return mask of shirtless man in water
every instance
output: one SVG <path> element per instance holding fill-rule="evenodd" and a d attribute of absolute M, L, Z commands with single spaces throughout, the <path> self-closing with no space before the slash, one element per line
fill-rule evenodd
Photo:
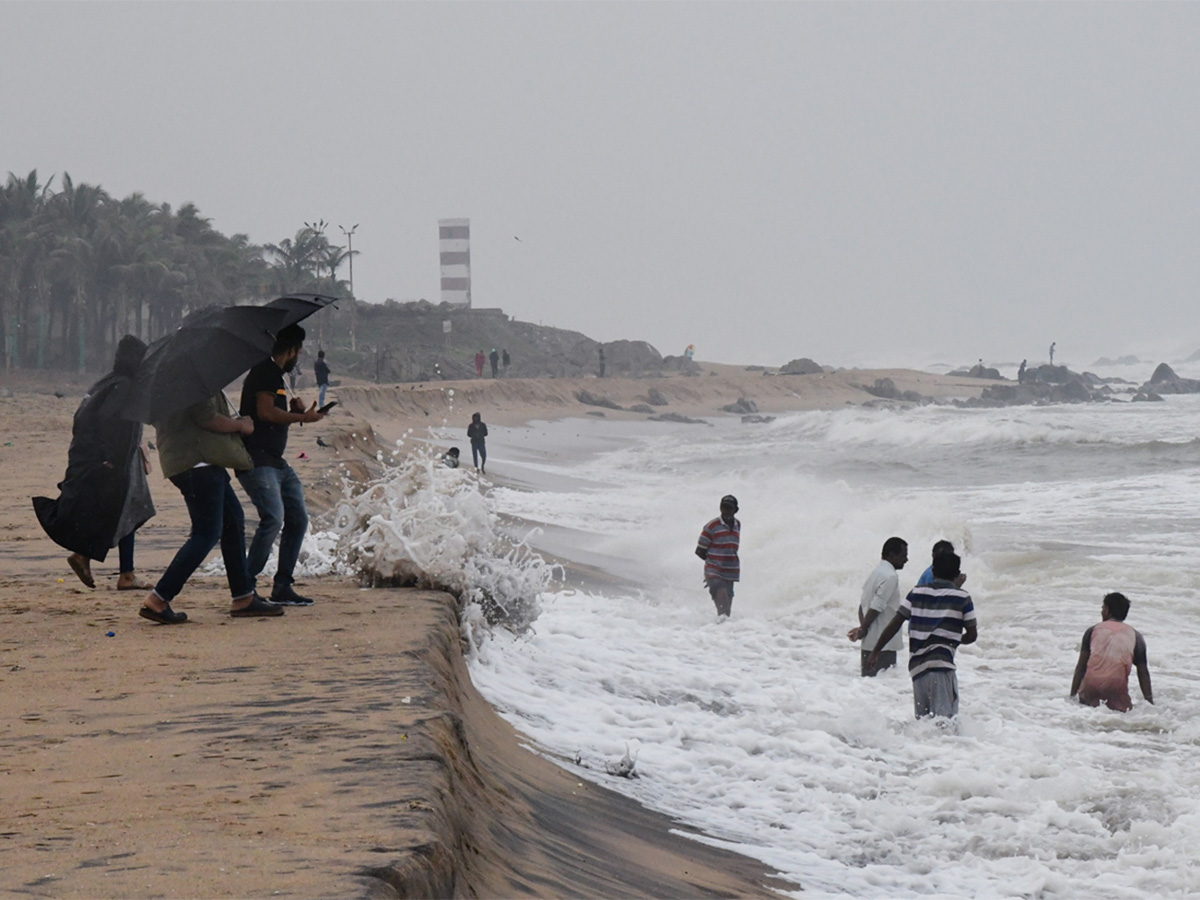
<path fill-rule="evenodd" d="M 1081 703 L 1098 707 L 1102 701 L 1112 710 L 1124 712 L 1132 708 L 1128 687 L 1128 679 L 1131 668 L 1136 667 L 1140 689 L 1147 702 L 1153 704 L 1151 680 L 1148 669 L 1146 644 L 1142 635 L 1124 622 L 1131 602 L 1121 593 L 1111 593 L 1105 596 L 1102 606 L 1102 622 L 1087 629 L 1083 636 L 1080 654 L 1071 687 L 1071 697 L 1078 696 Z"/>

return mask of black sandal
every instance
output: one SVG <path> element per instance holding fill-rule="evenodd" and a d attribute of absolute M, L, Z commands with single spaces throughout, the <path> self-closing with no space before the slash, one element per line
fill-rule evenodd
<path fill-rule="evenodd" d="M 139 616 L 160 624 L 166 625 L 183 624 L 189 619 L 186 613 L 173 611 L 168 602 L 165 609 L 161 611 L 154 610 L 146 606 L 142 606 L 139 610 Z"/>

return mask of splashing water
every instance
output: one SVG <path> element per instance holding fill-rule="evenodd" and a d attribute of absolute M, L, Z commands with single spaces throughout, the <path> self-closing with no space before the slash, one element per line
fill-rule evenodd
<path fill-rule="evenodd" d="M 438 453 L 429 448 L 420 448 L 360 490 L 349 486 L 337 506 L 331 530 L 311 536 L 313 545 L 326 551 L 320 556 L 337 561 L 327 570 L 356 575 L 376 586 L 399 585 L 444 590 L 459 598 L 464 608 L 464 630 L 478 641 L 481 623 L 500 624 L 514 631 L 526 630 L 538 616 L 540 596 L 562 572 L 531 549 L 526 537 L 518 539 L 502 531 L 490 493 L 481 489 L 484 483 L 460 470 L 445 468 Z M 334 553 L 327 552 L 332 538 Z"/>

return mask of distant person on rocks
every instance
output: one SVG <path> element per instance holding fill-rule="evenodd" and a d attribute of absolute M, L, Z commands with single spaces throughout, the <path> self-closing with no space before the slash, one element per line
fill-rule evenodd
<path fill-rule="evenodd" d="M 959 645 L 974 643 L 977 639 L 976 616 L 971 596 L 953 584 L 960 573 L 960 559 L 955 553 L 940 553 L 933 561 L 934 584 L 915 587 L 904 599 L 895 615 L 884 629 L 877 646 L 883 646 L 899 632 L 906 620 L 909 624 L 909 673 L 912 678 L 915 714 L 918 719 L 929 716 L 952 718 L 958 714 L 959 696 L 954 655 Z M 867 663 L 874 669 L 880 652 L 877 648 Z"/>
<path fill-rule="evenodd" d="M 902 645 L 902 640 L 897 634 L 884 643 L 879 640 L 886 626 L 897 613 L 901 602 L 897 572 L 908 562 L 907 542 L 898 537 L 889 537 L 883 544 L 880 562 L 868 577 L 863 586 L 858 613 L 859 626 L 850 630 L 847 636 L 853 643 L 862 640 L 861 673 L 862 677 L 874 677 L 878 672 L 896 665 L 898 652 Z M 873 654 L 877 657 L 874 664 L 869 664 Z"/>
<path fill-rule="evenodd" d="M 706 523 L 699 537 L 695 554 L 704 561 L 704 582 L 709 591 L 719 617 L 730 617 L 735 583 L 740 580 L 740 522 L 735 515 L 739 508 L 737 499 L 732 494 L 721 498 L 719 506 L 720 516 Z"/>
<path fill-rule="evenodd" d="M 1023 384 L 1025 379 L 1027 364 L 1027 360 L 1023 359 L 1018 369 L 1017 378 L 1019 384 Z"/>
<path fill-rule="evenodd" d="M 314 374 L 319 390 L 319 398 L 318 405 L 322 407 L 326 405 L 326 396 L 329 385 L 330 368 L 325 359 L 325 350 L 318 350 L 317 359 L 313 366 Z"/>
<path fill-rule="evenodd" d="M 936 558 L 938 554 L 943 552 L 954 553 L 955 549 L 952 542 L 943 539 L 936 542 L 932 548 L 931 559 Z M 925 586 L 933 583 L 934 577 L 932 563 L 922 574 L 918 579 L 917 586 Z M 961 588 L 967 577 L 965 574 L 960 572 L 955 580 L 955 587 Z"/>
<path fill-rule="evenodd" d="M 468 427 L 467 434 L 471 444 L 473 460 L 475 468 L 482 473 L 486 475 L 486 439 L 488 432 L 486 424 L 482 421 L 480 412 L 475 412 L 472 417 L 472 421 Z"/>
<path fill-rule="evenodd" d="M 443 462 L 446 467 L 453 469 L 459 468 L 460 462 L 460 451 L 458 447 L 451 447 L 443 456 Z"/>
<path fill-rule="evenodd" d="M 1140 633 L 1124 623 L 1131 602 L 1121 593 L 1110 593 L 1104 597 L 1101 610 L 1102 621 L 1086 630 L 1083 636 L 1079 658 L 1071 686 L 1071 697 L 1078 695 L 1080 703 L 1095 707 L 1102 702 L 1110 709 L 1123 712 L 1132 709 L 1128 688 L 1128 680 L 1131 669 L 1136 666 L 1139 686 L 1146 701 L 1153 704 L 1151 679 L 1148 668 L 1146 642 Z"/>
<path fill-rule="evenodd" d="M 504 373 L 506 377 L 511 361 L 510 355 L 507 349 L 503 349 L 501 354 Z"/>
<path fill-rule="evenodd" d="M 1054 362 L 1054 357 L 1056 345 L 1056 342 L 1052 342 L 1049 349 L 1049 355 L 1050 365 L 1053 366 Z"/>
<path fill-rule="evenodd" d="M 498 371 L 500 356 L 496 348 L 492 348 L 489 358 L 493 380 L 498 377 Z"/>
<path fill-rule="evenodd" d="M 313 601 L 296 593 L 293 587 L 294 571 L 308 526 L 308 516 L 302 482 L 285 458 L 289 427 L 293 424 L 315 423 L 324 419 L 315 402 L 307 409 L 297 398 L 289 405 L 282 377 L 292 369 L 302 351 L 305 332 L 300 325 L 291 325 L 279 330 L 270 356 L 250 369 L 243 383 L 240 412 L 254 422 L 254 430 L 245 436 L 245 445 L 253 461 L 253 467 L 237 473 L 239 481 L 258 512 L 259 521 L 247 555 L 248 572 L 252 582 L 264 569 L 275 541 L 279 537 L 279 551 L 270 599 L 272 603 L 289 606 L 312 606 Z"/>
<path fill-rule="evenodd" d="M 483 351 L 481 348 L 475 356 L 474 360 L 476 369 L 477 377 L 482 377 L 484 364 L 486 359 Z"/>
<path fill-rule="evenodd" d="M 605 377 L 605 355 L 603 346 L 600 346 L 598 350 L 599 372 L 599 377 L 601 378 Z"/>
<path fill-rule="evenodd" d="M 117 546 L 119 553 L 118 590 L 148 590 L 151 585 L 136 578 L 134 563 L 135 531 L 155 514 L 148 483 L 149 459 L 142 447 L 142 424 L 121 417 L 121 408 L 132 388 L 132 379 L 145 354 L 146 344 L 133 335 L 124 335 L 117 345 L 112 371 L 92 385 L 74 415 L 66 472 L 57 499 L 33 498 L 35 513 L 45 531 L 56 543 L 72 552 L 66 561 L 79 580 L 89 588 L 96 587 L 90 564 L 92 560 L 104 561 L 110 548 Z"/>

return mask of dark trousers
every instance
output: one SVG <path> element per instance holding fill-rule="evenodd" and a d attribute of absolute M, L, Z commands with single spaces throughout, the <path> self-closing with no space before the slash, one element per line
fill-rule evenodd
<path fill-rule="evenodd" d="M 133 572 L 135 567 L 134 564 L 135 530 L 127 535 L 119 541 L 118 545 L 119 555 L 119 572 L 123 574 Z"/>
<path fill-rule="evenodd" d="M 872 669 L 869 665 L 869 659 L 873 651 L 863 650 L 861 656 L 861 675 L 864 677 L 874 677 L 879 672 L 897 665 L 897 651 L 880 651 L 878 657 L 876 666 Z"/>
<path fill-rule="evenodd" d="M 249 595 L 253 590 L 253 582 L 247 573 L 243 512 L 226 470 L 216 466 L 204 466 L 188 470 L 170 479 L 183 494 L 191 520 L 191 531 L 187 540 L 176 554 L 156 586 L 155 593 L 169 604 L 176 596 L 219 541 L 231 595 L 235 599 Z"/>

